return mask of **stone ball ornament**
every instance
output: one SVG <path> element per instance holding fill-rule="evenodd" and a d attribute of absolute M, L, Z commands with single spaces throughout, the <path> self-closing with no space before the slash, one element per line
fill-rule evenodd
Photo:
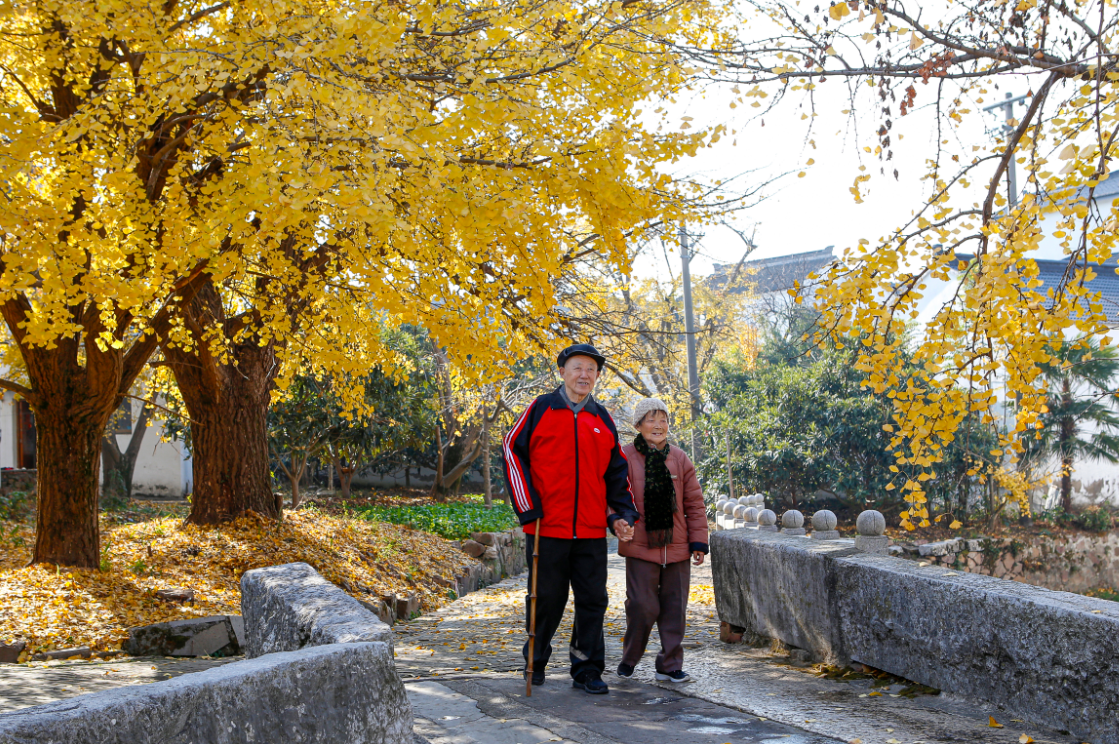
<path fill-rule="evenodd" d="M 745 506 L 751 506 L 750 500 L 750 496 L 742 496 L 737 499 L 738 503 Z"/>
<path fill-rule="evenodd" d="M 744 519 L 748 507 L 740 504 L 734 507 L 733 515 L 735 519 Z"/>
<path fill-rule="evenodd" d="M 866 510 L 859 514 L 856 524 L 857 531 L 859 535 L 868 536 L 881 536 L 885 534 L 886 523 L 883 515 L 879 512 L 875 510 Z"/>
<path fill-rule="evenodd" d="M 729 516 L 733 516 L 734 510 L 739 504 L 735 501 L 728 500 L 725 504 L 723 508 L 723 513 Z"/>
<path fill-rule="evenodd" d="M 791 508 L 782 514 L 781 521 L 783 528 L 794 529 L 803 527 L 804 519 L 803 514 L 799 511 Z"/>
<path fill-rule="evenodd" d="M 725 513 L 725 505 L 731 502 L 725 498 L 720 498 L 716 503 L 715 508 L 717 513 Z"/>
<path fill-rule="evenodd" d="M 744 518 L 746 522 L 751 523 L 755 523 L 757 522 L 759 510 L 756 508 L 751 506 L 746 508 L 745 514 Z"/>
<path fill-rule="evenodd" d="M 771 509 L 762 509 L 757 517 L 759 525 L 768 526 L 772 526 L 776 524 L 776 515 Z"/>
<path fill-rule="evenodd" d="M 837 517 L 834 512 L 825 509 L 815 512 L 812 518 L 812 525 L 814 530 L 819 531 L 830 531 L 836 529 L 838 522 Z"/>

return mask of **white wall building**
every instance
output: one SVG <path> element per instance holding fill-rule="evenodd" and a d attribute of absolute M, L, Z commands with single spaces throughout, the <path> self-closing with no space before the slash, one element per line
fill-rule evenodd
<path fill-rule="evenodd" d="M 192 490 L 192 471 L 190 455 L 181 441 L 163 441 L 164 427 L 161 420 L 155 419 L 145 430 L 133 477 L 133 495 L 173 499 L 185 498 Z M 35 444 L 34 416 L 25 402 L 19 400 L 11 393 L 5 393 L 0 400 L 0 468 L 33 469 L 37 467 Z M 122 416 L 114 434 L 122 451 L 126 449 L 133 436 L 133 429 L 141 404 L 129 398 L 124 404 L 131 413 L 127 420 Z"/>

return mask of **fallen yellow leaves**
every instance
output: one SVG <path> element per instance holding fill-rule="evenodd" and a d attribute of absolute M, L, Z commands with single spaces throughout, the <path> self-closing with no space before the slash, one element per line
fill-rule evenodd
<path fill-rule="evenodd" d="M 708 584 L 691 585 L 689 596 L 689 603 L 705 604 L 714 606 L 715 602 L 713 586 Z"/>
<path fill-rule="evenodd" d="M 310 511 L 287 512 L 281 524 L 248 517 L 218 528 L 184 525 L 177 517 L 158 517 L 131 525 L 102 524 L 103 571 L 61 568 L 47 565 L 27 566 L 35 532 L 28 524 L 0 523 L 0 644 L 22 639 L 28 644 L 27 653 L 82 646 L 98 651 L 118 651 L 130 627 L 190 617 L 240 613 L 240 579 L 245 570 L 303 560 L 356 598 L 377 598 L 390 594 L 418 596 L 425 612 L 447 603 L 455 578 L 473 561 L 440 537 L 389 524 L 329 516 Z M 156 591 L 180 586 L 194 591 L 194 602 L 184 605 L 157 600 Z"/>

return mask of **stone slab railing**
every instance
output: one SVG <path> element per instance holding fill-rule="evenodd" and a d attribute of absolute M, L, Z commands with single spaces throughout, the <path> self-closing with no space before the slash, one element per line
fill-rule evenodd
<path fill-rule="evenodd" d="M 237 662 L 161 682 L 93 693 L 0 715 L 0 744 L 197 744 L 240 744 L 277 742 L 371 744 L 411 744 L 413 740 L 411 707 L 396 673 L 391 649 L 384 643 L 358 643 L 316 647 Z"/>
<path fill-rule="evenodd" d="M 297 650 L 305 647 L 339 643 L 382 642 L 392 648 L 393 638 L 391 628 L 358 601 L 324 578 L 307 563 L 292 563 L 247 571 L 241 578 L 242 606 L 245 633 L 244 652 L 250 658 L 276 652 Z"/>
<path fill-rule="evenodd" d="M 323 578 L 307 564 L 297 563 L 252 570 L 242 577 L 242 616 L 244 620 L 244 650 L 250 659 L 156 683 L 89 694 L 0 715 L 0 744 L 129 744 L 149 742 L 164 744 L 242 744 L 271 742 L 413 744 L 412 710 L 394 664 L 391 629 L 354 599 Z"/>
<path fill-rule="evenodd" d="M 711 536 L 712 564 L 716 602 L 721 621 L 811 652 L 817 659 L 834 663 L 857 661 L 925 685 L 992 702 L 1031 722 L 1066 730 L 1095 744 L 1119 744 L 1119 645 L 1119 604 L 861 551 L 849 541 L 815 540 L 745 529 L 719 531 Z"/>

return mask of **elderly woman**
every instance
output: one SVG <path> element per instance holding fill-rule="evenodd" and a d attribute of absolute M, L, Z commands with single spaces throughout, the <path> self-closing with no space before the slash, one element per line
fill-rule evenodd
<path fill-rule="evenodd" d="M 622 450 L 628 461 L 631 488 L 640 516 L 631 541 L 619 544 L 619 554 L 626 559 L 627 593 L 626 606 L 627 624 L 622 657 L 616 673 L 621 677 L 631 677 L 646 648 L 654 622 L 658 626 L 662 647 L 654 663 L 657 681 L 686 682 L 690 677 L 683 670 L 683 641 L 689 592 L 691 559 L 695 566 L 701 565 L 708 551 L 708 529 L 705 505 L 693 464 L 683 450 L 668 443 L 669 421 L 667 405 L 659 399 L 648 398 L 638 401 L 631 420 L 638 433 L 634 441 Z"/>

